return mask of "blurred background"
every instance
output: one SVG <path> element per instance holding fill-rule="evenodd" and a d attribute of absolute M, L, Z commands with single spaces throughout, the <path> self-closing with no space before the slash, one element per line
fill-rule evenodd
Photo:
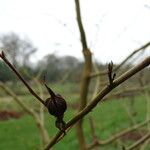
<path fill-rule="evenodd" d="M 81 79 L 84 62 L 82 54 L 82 49 L 79 30 L 77 25 L 75 9 L 75 5 L 73 0 L 18 0 L 0 0 L 0 51 L 4 51 L 9 60 L 19 71 L 26 80 L 41 97 L 45 99 L 49 96 L 43 84 L 44 76 L 48 85 L 55 91 L 66 98 L 68 105 L 68 112 L 64 119 L 69 120 L 77 110 L 80 98 L 79 96 Z M 150 0 L 128 0 L 124 1 L 116 0 L 111 1 L 107 0 L 80 0 L 82 18 L 87 38 L 88 46 L 92 52 L 93 62 L 93 72 L 99 71 L 101 72 L 106 71 L 108 62 L 113 61 L 115 69 L 131 54 L 135 51 L 136 53 L 121 66 L 116 72 L 118 76 L 141 61 L 150 54 L 150 49 L 149 45 L 150 39 Z M 50 117 L 45 110 L 35 99 L 2 60 L 0 61 L 0 149 L 8 150 L 11 149 L 19 150 L 34 149 L 40 149 L 47 144 L 50 138 L 55 134 L 57 130 L 54 125 L 54 118 Z M 148 102 L 149 96 L 150 70 L 148 68 L 143 71 L 127 81 L 127 82 L 117 89 L 109 96 L 106 99 L 111 101 L 103 103 L 92 112 L 98 137 L 105 139 L 116 132 L 150 118 L 149 104 Z M 141 130 L 123 137 L 119 140 L 101 149 L 119 149 L 123 143 L 129 144 L 141 138 L 143 134 L 150 130 L 148 126 Z M 78 149 L 78 145 L 75 133 L 75 129 L 73 129 L 64 140 L 54 147 L 54 149 L 65 149 L 67 143 L 67 149 Z M 107 76 L 101 75 L 99 79 L 93 78 L 89 90 L 88 100 L 92 99 L 93 95 L 102 89 L 108 82 Z M 88 118 L 85 122 L 85 134 L 88 135 L 91 127 Z M 37 118 L 32 114 L 37 114 L 41 124 L 41 128 L 39 132 L 35 124 L 38 124 Z M 28 112 L 28 108 L 32 108 L 35 113 Z M 139 49 L 145 44 L 149 44 L 145 48 Z M 91 141 L 92 137 L 87 137 L 87 141 Z M 147 143 L 143 150 L 149 148 Z"/>

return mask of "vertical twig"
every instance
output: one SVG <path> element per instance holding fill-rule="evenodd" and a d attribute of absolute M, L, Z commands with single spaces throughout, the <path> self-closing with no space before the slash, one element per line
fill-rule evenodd
<path fill-rule="evenodd" d="M 91 52 L 88 48 L 87 44 L 86 37 L 84 29 L 82 22 L 80 9 L 80 5 L 79 0 L 75 0 L 76 11 L 77 21 L 80 33 L 82 47 L 83 51 L 84 59 L 85 60 L 83 72 L 82 77 L 81 83 L 80 96 L 80 104 L 79 111 L 80 111 L 85 108 L 87 101 L 87 97 L 88 91 L 90 80 L 89 76 L 90 76 L 92 68 L 92 57 Z M 82 125 L 83 120 L 82 119 L 78 122 L 77 127 L 77 135 L 80 147 L 81 150 L 85 150 L 86 148 L 86 144 L 84 135 Z"/>

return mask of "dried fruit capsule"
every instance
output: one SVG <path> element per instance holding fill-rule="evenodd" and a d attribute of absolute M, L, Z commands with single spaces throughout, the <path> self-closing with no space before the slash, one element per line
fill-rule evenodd
<path fill-rule="evenodd" d="M 46 99 L 45 104 L 45 105 L 47 108 L 50 114 L 56 117 L 57 118 L 55 124 L 55 126 L 61 130 L 65 133 L 65 129 L 64 131 L 65 126 L 65 122 L 63 120 L 64 112 L 66 111 L 67 107 L 66 101 L 65 100 L 61 95 L 57 94 L 56 94 L 45 84 L 46 87 L 48 91 L 51 96 L 51 97 Z"/>
<path fill-rule="evenodd" d="M 65 99 L 63 99 L 61 95 L 58 94 L 53 97 L 47 99 L 45 103 L 46 106 L 50 114 L 56 117 L 61 118 L 66 110 L 67 107 Z"/>

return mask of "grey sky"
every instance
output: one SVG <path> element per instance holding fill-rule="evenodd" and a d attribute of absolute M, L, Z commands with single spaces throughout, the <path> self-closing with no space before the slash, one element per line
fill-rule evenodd
<path fill-rule="evenodd" d="M 72 55 L 82 59 L 81 47 L 76 19 L 75 11 L 74 0 L 0 0 L 0 33 L 7 33 L 11 31 L 15 32 L 19 34 L 24 37 L 29 37 L 32 41 L 34 45 L 38 48 L 35 59 L 40 59 L 46 54 L 55 52 L 59 55 Z M 92 51 L 96 59 L 103 62 L 109 62 L 111 59 L 115 62 L 119 62 L 135 49 L 139 47 L 150 40 L 150 9 L 146 7 L 150 5 L 150 0 L 80 0 L 81 4 L 83 21 L 85 28 L 87 36 L 88 44 Z"/>

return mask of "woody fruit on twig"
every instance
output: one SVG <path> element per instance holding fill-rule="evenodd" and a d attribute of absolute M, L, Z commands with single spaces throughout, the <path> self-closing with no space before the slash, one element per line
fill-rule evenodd
<path fill-rule="evenodd" d="M 63 119 L 64 115 L 64 111 L 65 112 L 67 108 L 67 104 L 65 100 L 60 94 L 56 94 L 45 84 L 46 87 L 51 97 L 47 98 L 45 102 L 45 106 L 46 106 L 50 114 L 54 116 L 55 118 L 56 116 L 56 120 L 55 125 L 59 130 L 64 132 L 65 135 L 65 128 L 66 124 Z"/>

